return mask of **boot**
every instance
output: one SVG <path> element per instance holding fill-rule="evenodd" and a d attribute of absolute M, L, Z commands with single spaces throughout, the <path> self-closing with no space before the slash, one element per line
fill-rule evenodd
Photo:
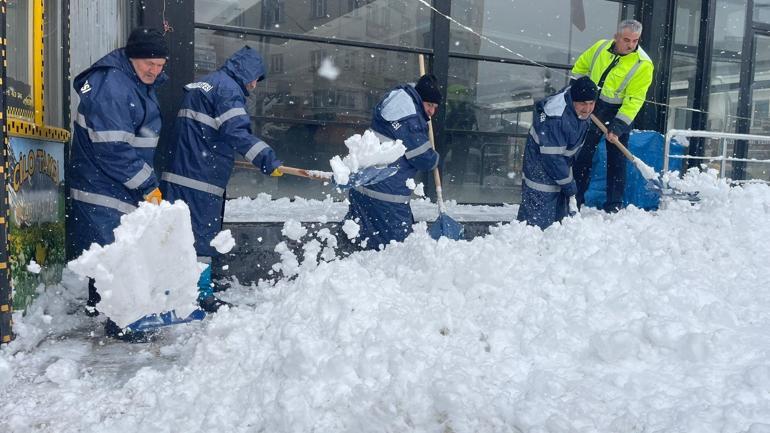
<path fill-rule="evenodd" d="M 104 324 L 105 336 L 114 339 L 130 343 L 144 343 L 151 342 L 157 334 L 157 331 L 132 331 L 128 328 L 122 329 L 116 323 L 109 318 Z"/>
<path fill-rule="evenodd" d="M 220 307 L 225 306 L 229 308 L 233 308 L 233 304 L 229 303 L 218 298 L 212 295 L 199 299 L 198 304 L 201 309 L 208 313 L 216 313 Z"/>
<path fill-rule="evenodd" d="M 95 317 L 99 315 L 99 311 L 96 309 L 96 305 L 102 300 L 96 289 L 94 279 L 89 278 L 88 289 L 88 299 L 84 308 L 85 310 L 85 314 L 89 317 Z"/>

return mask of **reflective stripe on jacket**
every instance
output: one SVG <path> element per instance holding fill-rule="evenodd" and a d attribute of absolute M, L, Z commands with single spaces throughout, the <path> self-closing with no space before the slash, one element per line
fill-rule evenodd
<path fill-rule="evenodd" d="M 574 77 L 589 76 L 597 85 L 605 71 L 617 58 L 618 62 L 610 71 L 607 76 L 600 92 L 600 100 L 620 107 L 615 117 L 627 125 L 631 124 L 641 108 L 646 98 L 647 90 L 652 82 L 654 67 L 653 62 L 644 50 L 640 46 L 635 51 L 624 56 L 619 56 L 613 52 L 613 40 L 600 40 L 579 56 L 572 70 Z"/>

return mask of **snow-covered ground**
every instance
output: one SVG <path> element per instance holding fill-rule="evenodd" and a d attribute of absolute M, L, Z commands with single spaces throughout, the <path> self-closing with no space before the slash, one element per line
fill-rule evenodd
<path fill-rule="evenodd" d="M 378 252 L 359 252 L 344 259 L 318 263 L 305 258 L 296 277 L 270 286 L 232 288 L 224 295 L 241 306 L 198 322 L 168 329 L 157 342 L 133 345 L 104 339 L 94 320 L 74 313 L 85 294 L 84 283 L 69 279 L 58 289 L 43 293 L 25 316 L 16 318 L 17 339 L 0 351 L 0 432 L 403 432 L 699 432 L 770 433 L 770 259 L 770 187 L 761 184 L 732 189 L 709 174 L 685 178 L 681 186 L 701 190 L 702 201 L 696 205 L 674 202 L 654 214 L 630 208 L 612 216 L 590 209 L 545 231 L 515 223 L 493 228 L 491 235 L 468 242 L 434 241 L 420 229 L 405 242 Z"/>

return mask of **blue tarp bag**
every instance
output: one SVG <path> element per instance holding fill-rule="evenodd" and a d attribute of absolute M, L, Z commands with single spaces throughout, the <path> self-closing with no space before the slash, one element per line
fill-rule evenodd
<path fill-rule="evenodd" d="M 632 131 L 629 139 L 628 148 L 632 154 L 659 173 L 663 166 L 663 151 L 665 139 L 663 135 L 654 131 Z M 637 207 L 647 210 L 656 210 L 659 205 L 660 195 L 654 191 L 650 191 L 647 187 L 647 181 L 630 161 L 626 162 L 626 182 L 623 200 L 625 206 L 632 204 Z M 590 183 L 585 195 L 585 204 L 591 207 L 602 208 L 606 200 L 606 154 L 605 139 L 601 138 L 593 159 L 593 166 Z M 672 139 L 670 151 L 670 155 L 683 155 L 686 148 Z M 681 171 L 683 160 L 679 159 L 672 159 L 669 164 L 669 170 L 677 170 Z"/>

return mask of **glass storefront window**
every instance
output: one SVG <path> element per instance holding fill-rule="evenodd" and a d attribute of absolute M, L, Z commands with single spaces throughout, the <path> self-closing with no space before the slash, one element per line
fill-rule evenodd
<path fill-rule="evenodd" d="M 201 23 L 245 27 L 289 33 L 388 44 L 409 47 L 430 48 L 432 44 L 430 34 L 431 10 L 419 2 L 411 0 L 380 0 L 376 1 L 354 0 L 235 0 L 231 1 L 195 0 L 195 21 Z"/>
<path fill-rule="evenodd" d="M 702 1 L 698 0 L 680 0 L 677 5 L 677 10 L 675 18 L 674 41 L 674 49 L 672 60 L 671 76 L 669 94 L 668 128 L 686 129 L 691 127 L 692 111 L 685 109 L 693 106 L 694 95 L 696 87 L 689 85 L 695 82 L 697 65 L 697 50 L 699 37 Z"/>
<path fill-rule="evenodd" d="M 617 23 L 623 19 L 633 18 L 635 9 L 633 4 L 602 0 L 579 0 L 575 1 L 551 0 L 513 2 L 508 0 L 451 0 L 451 14 L 454 19 L 478 33 L 502 45 L 527 59 L 543 62 L 572 64 L 579 55 L 599 39 L 611 38 L 616 31 Z M 511 58 L 521 58 L 453 23 L 450 28 L 450 50 L 459 53 Z"/>
<path fill-rule="evenodd" d="M 716 8 L 714 41 L 713 45 L 708 118 L 707 125 L 708 130 L 717 131 L 736 132 L 741 65 L 743 58 L 742 50 L 747 4 L 747 0 L 719 0 Z"/>
<path fill-rule="evenodd" d="M 43 39 L 45 53 L 44 84 L 44 105 L 45 111 L 44 123 L 49 126 L 64 128 L 64 123 L 63 64 L 63 59 L 61 21 L 61 2 L 57 0 L 45 0 L 44 31 Z"/>
<path fill-rule="evenodd" d="M 755 22 L 759 22 L 763 23 L 770 24 L 770 0 L 754 0 L 754 10 L 753 19 Z"/>
<path fill-rule="evenodd" d="M 268 72 L 267 79 L 259 83 L 248 99 L 248 111 L 255 118 L 254 132 L 274 148 L 278 156 L 288 165 L 317 170 L 330 170 L 328 161 L 332 156 L 347 154 L 343 140 L 356 133 L 362 133 L 370 124 L 372 110 L 388 90 L 401 83 L 414 82 L 419 78 L 417 55 L 406 53 L 255 36 L 244 36 L 198 29 L 196 33 L 195 55 L 196 77 L 207 74 L 220 66 L 228 56 L 247 44 L 262 54 Z M 295 183 L 305 197 L 322 198 L 333 189 L 302 179 L 281 179 L 280 190 L 274 179 L 256 174 L 247 167 L 238 165 L 227 194 L 256 196 L 259 192 L 272 191 L 280 196 L 292 196 Z M 340 72 L 334 81 L 319 74 L 320 65 L 328 61 Z"/>
<path fill-rule="evenodd" d="M 531 125 L 534 102 L 554 93 L 564 87 L 568 80 L 568 71 L 484 61 L 451 58 L 450 63 L 445 125 L 447 129 L 448 142 L 443 161 L 445 173 L 444 182 L 447 196 L 464 203 L 494 203 L 518 201 L 522 155 L 526 135 Z"/>
<path fill-rule="evenodd" d="M 33 64 L 31 44 L 32 31 L 31 27 L 33 8 L 31 2 L 24 0 L 8 0 L 7 5 L 6 27 L 7 43 L 7 76 L 6 97 L 7 109 L 10 116 L 22 120 L 34 122 L 34 113 L 33 72 Z"/>

